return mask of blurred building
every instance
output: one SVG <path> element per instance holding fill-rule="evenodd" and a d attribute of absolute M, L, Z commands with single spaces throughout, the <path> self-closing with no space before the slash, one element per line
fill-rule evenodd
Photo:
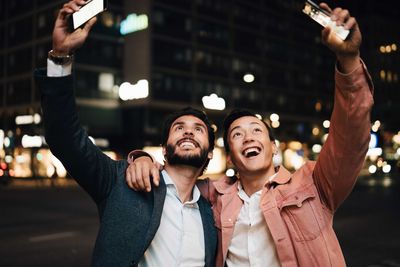
<path fill-rule="evenodd" d="M 188 106 L 204 109 L 203 96 L 218 108 L 223 98 L 225 105 L 225 110 L 208 109 L 207 112 L 216 125 L 220 125 L 226 112 L 237 107 L 252 109 L 272 123 L 279 138 L 287 149 L 290 141 L 300 142 L 301 157 L 308 153 L 302 144 L 308 144 L 309 150 L 315 144 L 322 144 L 324 135 L 328 132 L 329 118 L 333 105 L 333 79 L 335 58 L 320 42 L 320 26 L 302 13 L 303 1 L 229 0 L 155 0 L 151 1 L 109 0 L 108 10 L 100 15 L 98 21 L 84 46 L 75 53 L 76 96 L 82 123 L 88 131 L 105 150 L 112 150 L 122 155 L 133 148 L 158 145 L 163 118 L 169 112 Z M 5 159 L 6 155 L 16 158 L 15 151 L 22 148 L 22 139 L 25 135 L 34 136 L 44 135 L 40 119 L 40 95 L 34 84 L 32 73 L 34 68 L 46 66 L 47 53 L 51 48 L 51 34 L 56 13 L 64 1 L 20 0 L 21 1 L 0 1 L 0 127 L 7 143 L 0 158 Z M 381 120 L 381 130 L 386 129 L 395 133 L 399 130 L 399 92 L 399 29 L 393 26 L 399 24 L 398 8 L 387 8 L 388 1 L 351 1 L 328 1 L 337 4 L 346 4 L 359 19 L 364 38 L 362 54 L 374 79 L 376 90 L 373 120 Z M 27 166 L 31 167 L 39 147 L 25 148 L 32 159 Z M 16 123 L 16 116 L 29 115 L 26 123 Z M 222 134 L 218 128 L 218 137 Z"/>

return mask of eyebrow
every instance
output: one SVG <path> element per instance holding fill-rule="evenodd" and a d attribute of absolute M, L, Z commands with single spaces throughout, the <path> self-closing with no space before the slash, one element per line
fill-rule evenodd
<path fill-rule="evenodd" d="M 171 127 L 177 126 L 178 125 L 180 126 L 185 124 L 186 123 L 182 121 L 178 121 L 174 123 L 173 123 Z M 204 129 L 208 128 L 204 125 L 200 123 L 196 123 L 198 122 L 194 123 L 195 126 L 198 126 L 203 128 Z"/>

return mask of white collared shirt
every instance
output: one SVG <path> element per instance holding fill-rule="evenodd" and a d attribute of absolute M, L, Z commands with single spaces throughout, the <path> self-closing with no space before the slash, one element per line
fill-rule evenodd
<path fill-rule="evenodd" d="M 234 230 L 231 242 L 228 248 L 228 253 L 226 261 L 227 266 L 254 267 L 281 267 L 277 254 L 274 242 L 260 207 L 261 190 L 253 194 L 249 197 L 245 192 L 240 182 L 238 184 L 238 195 L 243 200 L 243 204 L 234 227 Z M 276 176 L 274 175 L 268 179 L 270 181 Z"/>
<path fill-rule="evenodd" d="M 193 189 L 192 200 L 184 203 L 180 201 L 176 187 L 172 180 L 164 169 L 162 175 L 167 187 L 167 191 L 160 223 L 160 225 L 150 245 L 146 251 L 143 258 L 139 263 L 139 267 L 179 266 L 188 267 L 205 266 L 205 250 L 203 226 L 199 209 L 197 202 L 200 197 L 200 192 L 196 185 Z"/>

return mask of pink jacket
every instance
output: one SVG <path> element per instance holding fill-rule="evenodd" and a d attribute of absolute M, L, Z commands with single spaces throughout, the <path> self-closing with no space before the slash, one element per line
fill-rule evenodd
<path fill-rule="evenodd" d="M 370 112 L 373 102 L 373 86 L 369 75 L 363 62 L 358 68 L 349 74 L 343 74 L 336 70 L 335 77 L 336 86 L 335 95 L 335 101 L 328 138 L 316 162 L 310 161 L 293 174 L 281 166 L 275 178 L 264 187 L 261 197 L 261 208 L 268 226 L 271 232 L 282 267 L 301 266 L 305 267 L 318 266 L 332 266 L 336 267 L 345 266 L 345 261 L 339 243 L 332 227 L 334 213 L 352 190 L 364 161 L 368 147 L 370 135 Z M 242 202 L 238 195 L 237 180 L 225 177 L 217 181 L 206 180 L 199 186 L 203 194 L 212 203 L 216 226 L 218 230 L 219 245 L 216 265 L 220 267 L 224 265 L 237 217 L 242 206 Z"/>

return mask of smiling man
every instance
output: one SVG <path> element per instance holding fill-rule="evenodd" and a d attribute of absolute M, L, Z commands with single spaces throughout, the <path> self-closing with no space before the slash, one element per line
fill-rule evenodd
<path fill-rule="evenodd" d="M 331 10 L 324 2 L 320 6 L 329 12 L 332 20 L 350 30 L 350 36 L 343 42 L 328 28 L 323 29 L 321 41 L 336 55 L 337 65 L 335 72 L 335 100 L 328 137 L 316 162 L 311 160 L 293 174 L 282 166 L 276 169 L 273 163 L 273 156 L 277 150 L 270 128 L 253 113 L 245 110 L 234 110 L 226 118 L 224 124 L 224 144 L 228 156 L 237 169 L 237 177 L 225 177 L 213 182 L 208 179 L 198 184 L 202 193 L 212 204 L 219 239 L 217 258 L 217 266 L 245 266 L 260 267 L 264 266 L 341 267 L 346 265 L 340 246 L 333 228 L 333 215 L 352 190 L 364 161 L 370 139 L 370 113 L 373 102 L 373 86 L 365 66 L 360 57 L 361 33 L 355 18 L 350 16 L 349 10 L 338 8 Z M 137 166 L 130 165 L 127 173 L 137 173 L 134 167 L 147 165 L 146 169 L 156 168 L 149 159 L 142 157 L 137 159 Z M 148 175 L 127 175 L 127 179 L 147 179 Z M 131 185 L 139 185 L 137 181 L 126 181 Z M 159 177 L 152 175 L 156 185 Z M 133 188 L 143 190 L 139 186 Z"/>

